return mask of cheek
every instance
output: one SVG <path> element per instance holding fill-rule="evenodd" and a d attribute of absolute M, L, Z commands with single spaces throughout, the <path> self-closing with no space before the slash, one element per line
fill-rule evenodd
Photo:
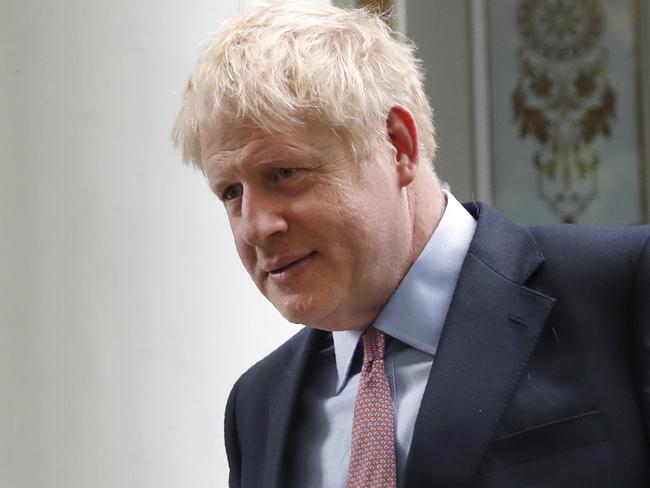
<path fill-rule="evenodd" d="M 231 232 L 238 256 L 248 272 L 252 273 L 252 267 L 255 261 L 255 252 L 253 248 L 246 243 L 242 236 L 242 232 L 240 226 L 239 227 L 240 222 L 236 220 L 234 221 L 229 215 L 229 223 Z"/>
<path fill-rule="evenodd" d="M 235 238 L 235 244 L 237 252 L 242 263 L 248 272 L 251 276 L 253 273 L 256 260 L 256 254 L 254 248 L 246 244 L 243 240 Z"/>
<path fill-rule="evenodd" d="M 377 260 L 381 258 L 379 237 L 369 223 L 366 215 L 355 212 L 354 214 L 347 214 L 339 225 L 339 233 L 331 239 L 337 257 L 339 278 L 342 282 L 342 286 L 348 286 L 352 283 L 363 282 L 373 275 L 373 270 Z"/>
<path fill-rule="evenodd" d="M 383 208 L 382 202 L 367 202 L 362 211 L 357 213 L 352 225 L 349 226 L 347 239 L 353 253 L 357 270 L 356 274 L 364 280 L 370 280 L 374 282 L 378 276 L 399 263 L 399 257 L 405 244 L 403 240 L 405 236 L 399 221 L 401 219 L 389 208 Z"/>

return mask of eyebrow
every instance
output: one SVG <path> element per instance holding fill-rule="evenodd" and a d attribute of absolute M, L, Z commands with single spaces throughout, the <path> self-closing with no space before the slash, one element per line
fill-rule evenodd
<path fill-rule="evenodd" d="M 239 154 L 239 157 L 232 158 L 228 158 L 226 154 L 240 152 L 236 150 L 224 150 L 216 152 L 207 162 L 214 168 L 212 172 L 206 173 L 209 180 L 212 175 L 214 179 L 219 180 L 219 175 L 225 173 L 229 170 L 224 168 L 224 166 L 245 167 L 249 165 L 254 168 L 260 166 L 266 166 L 276 164 L 284 165 L 286 167 L 291 167 L 291 164 L 295 162 L 311 167 L 315 167 L 322 163 L 322 158 L 316 156 L 317 152 L 315 148 L 307 147 L 299 148 L 290 144 L 283 144 L 254 148 Z M 216 194 L 216 185 L 210 185 L 210 186 Z"/>

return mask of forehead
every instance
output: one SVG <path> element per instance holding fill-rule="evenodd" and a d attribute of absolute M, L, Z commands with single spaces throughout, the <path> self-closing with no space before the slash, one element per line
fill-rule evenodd
<path fill-rule="evenodd" d="M 237 167 L 262 157 L 277 158 L 290 158 L 294 155 L 304 158 L 310 154 L 314 157 L 326 157 L 340 151 L 344 152 L 347 145 L 343 136 L 330 128 L 318 123 L 308 123 L 276 132 L 270 132 L 251 125 L 219 124 L 200 124 L 200 134 L 201 154 L 204 171 L 208 177 L 220 173 L 228 168 Z"/>
<path fill-rule="evenodd" d="M 199 138 L 203 163 L 212 154 L 223 151 L 227 152 L 236 150 L 250 142 L 263 139 L 272 135 L 258 127 L 243 125 L 236 126 L 227 124 L 205 123 L 200 123 Z"/>

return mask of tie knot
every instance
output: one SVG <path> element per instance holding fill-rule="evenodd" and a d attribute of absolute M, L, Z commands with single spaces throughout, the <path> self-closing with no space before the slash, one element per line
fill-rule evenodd
<path fill-rule="evenodd" d="M 364 362 L 373 361 L 377 359 L 384 359 L 385 337 L 384 333 L 372 327 L 369 327 L 363 336 L 364 356 Z"/>

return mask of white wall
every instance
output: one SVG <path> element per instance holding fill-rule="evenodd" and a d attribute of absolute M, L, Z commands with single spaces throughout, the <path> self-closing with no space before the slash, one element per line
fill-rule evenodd
<path fill-rule="evenodd" d="M 644 147 L 644 151 L 646 162 L 646 170 L 645 174 L 646 186 L 646 203 L 647 209 L 646 216 L 650 224 L 650 2 L 642 1 L 639 4 L 639 21 L 641 38 L 640 47 L 640 59 L 645 61 L 642 62 L 641 71 L 643 114 L 644 114 L 642 123 Z"/>
<path fill-rule="evenodd" d="M 462 201 L 471 200 L 475 193 L 475 178 L 473 164 L 473 124 L 470 19 L 469 1 L 449 0 L 407 0 L 407 34 L 418 46 L 418 55 L 422 58 L 426 72 L 426 89 L 434 110 L 434 118 L 437 129 L 439 148 L 436 164 L 436 169 L 441 179 L 449 183 L 455 196 Z"/>
<path fill-rule="evenodd" d="M 223 211 L 199 175 L 182 166 L 169 141 L 169 130 L 180 101 L 180 94 L 197 56 L 199 41 L 226 16 L 236 13 L 242 0 L 195 0 L 190 4 L 169 0 L 3 0 L 0 11 L 0 488 L 162 488 L 226 486 L 227 467 L 223 445 L 223 411 L 230 385 L 251 364 L 295 332 L 258 293 L 237 260 Z"/>

